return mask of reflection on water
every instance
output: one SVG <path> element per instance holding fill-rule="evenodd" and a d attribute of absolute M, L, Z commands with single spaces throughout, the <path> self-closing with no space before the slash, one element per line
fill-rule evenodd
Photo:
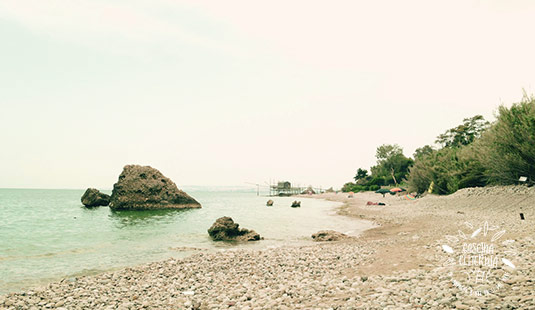
<path fill-rule="evenodd" d="M 110 210 L 109 218 L 112 220 L 117 228 L 123 228 L 136 225 L 141 226 L 148 226 L 166 223 L 177 222 L 186 217 L 187 213 L 195 211 L 195 209 L 164 209 L 162 210 Z"/>

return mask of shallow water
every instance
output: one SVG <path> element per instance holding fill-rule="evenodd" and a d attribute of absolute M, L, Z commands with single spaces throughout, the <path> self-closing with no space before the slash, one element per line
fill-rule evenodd
<path fill-rule="evenodd" d="M 244 190 L 223 191 L 185 190 L 202 204 L 203 209 L 147 211 L 112 211 L 107 207 L 89 209 L 82 206 L 80 200 L 83 190 L 0 189 L 0 294 L 15 291 L 66 277 L 89 274 L 172 257 L 182 257 L 196 252 L 196 250 L 184 250 L 183 247 L 201 248 L 210 251 L 237 247 L 260 248 L 274 247 L 289 244 L 301 244 L 310 242 L 310 235 L 322 229 L 332 229 L 351 234 L 356 234 L 370 227 L 370 223 L 335 215 L 336 203 L 313 199 L 302 199 L 302 208 L 290 208 L 293 197 L 271 197 L 275 202 L 274 207 L 266 207 L 267 197 L 257 196 L 255 192 Z M 230 216 L 242 227 L 256 230 L 265 240 L 238 245 L 211 241 L 206 231 L 216 219 L 222 216 Z"/>

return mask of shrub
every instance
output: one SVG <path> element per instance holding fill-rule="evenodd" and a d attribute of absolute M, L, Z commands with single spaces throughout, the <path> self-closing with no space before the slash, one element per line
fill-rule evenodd
<path fill-rule="evenodd" d="M 370 185 L 368 188 L 369 191 L 375 191 L 381 188 L 380 187 L 379 185 Z"/>
<path fill-rule="evenodd" d="M 510 109 L 500 105 L 498 112 L 497 120 L 486 134 L 482 138 L 487 153 L 486 160 L 490 182 L 498 184 L 511 184 L 516 183 L 520 176 L 526 176 L 531 182 L 535 182 L 535 97 L 525 95 L 520 102 L 512 105 Z"/>
<path fill-rule="evenodd" d="M 434 152 L 417 161 L 411 169 L 408 181 L 410 191 L 415 191 L 419 193 L 425 192 L 429 187 L 432 181 L 434 184 L 433 189 L 433 193 L 438 194 L 450 194 L 461 188 L 469 187 L 482 186 L 487 185 L 487 178 L 486 171 L 478 150 L 482 147 L 478 144 L 465 146 L 460 148 L 444 148 Z"/>
<path fill-rule="evenodd" d="M 347 182 L 349 183 L 345 183 L 342 188 L 342 192 L 348 192 L 353 191 L 353 186 L 355 186 L 355 184 L 351 182 Z"/>
<path fill-rule="evenodd" d="M 381 186 L 385 185 L 385 179 L 382 177 L 374 177 L 366 184 L 369 185 L 375 185 L 380 187 Z"/>

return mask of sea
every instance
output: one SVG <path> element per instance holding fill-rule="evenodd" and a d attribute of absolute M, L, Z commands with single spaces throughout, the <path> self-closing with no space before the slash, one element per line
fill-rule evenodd
<path fill-rule="evenodd" d="M 356 235 L 371 227 L 371 223 L 335 214 L 339 203 L 309 198 L 281 197 L 268 197 L 249 188 L 228 188 L 186 187 L 182 188 L 202 204 L 202 209 L 142 211 L 112 211 L 108 207 L 86 208 L 79 202 L 84 190 L 46 189 L 0 189 L 0 294 L 25 290 L 65 278 L 70 278 L 99 273 L 173 257 L 180 258 L 200 252 L 227 251 L 241 248 L 264 249 L 292 245 L 305 245 L 311 243 L 311 235 L 319 230 L 332 229 L 352 235 Z M 260 241 L 243 243 L 215 242 L 209 238 L 207 230 L 220 216 L 231 216 L 241 227 L 253 229 L 265 239 Z M 301 208 L 290 208 L 291 202 L 297 199 L 301 201 Z M 274 200 L 274 207 L 265 206 L 268 199 Z"/>

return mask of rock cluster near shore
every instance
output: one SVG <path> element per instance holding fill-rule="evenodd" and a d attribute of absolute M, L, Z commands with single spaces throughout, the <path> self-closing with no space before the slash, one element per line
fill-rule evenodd
<path fill-rule="evenodd" d="M 84 193 L 81 199 L 82 204 L 87 207 L 108 206 L 110 202 L 110 195 L 105 194 L 100 192 L 99 190 L 92 188 L 88 188 Z"/>
<path fill-rule="evenodd" d="M 332 230 L 323 230 L 316 233 L 311 236 L 314 240 L 315 241 L 337 241 L 351 238 L 351 237 L 345 234 Z"/>
<path fill-rule="evenodd" d="M 239 228 L 239 224 L 234 222 L 232 218 L 228 217 L 221 217 L 215 221 L 213 225 L 207 230 L 211 238 L 215 241 L 256 241 L 261 239 L 260 235 L 253 230 L 243 228 Z"/>
<path fill-rule="evenodd" d="M 175 183 L 156 169 L 149 166 L 129 165 L 124 167 L 118 181 L 114 185 L 111 197 L 110 208 L 114 210 L 139 210 L 162 209 L 170 209 L 201 208 L 200 203 L 186 193 L 178 189 Z"/>

